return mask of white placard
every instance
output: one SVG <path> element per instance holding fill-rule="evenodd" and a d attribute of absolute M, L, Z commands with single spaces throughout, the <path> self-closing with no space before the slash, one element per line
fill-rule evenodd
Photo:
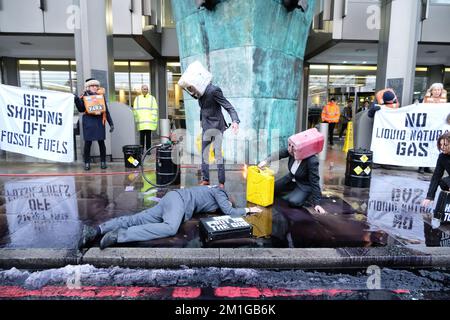
<path fill-rule="evenodd" d="M 52 91 L 48 91 L 27 89 L 4 85 L 0 85 L 0 149 L 7 151 L 20 153 L 26 155 L 53 161 L 66 162 L 73 162 L 74 158 L 73 145 L 73 122 L 74 96 L 71 94 Z"/>
<path fill-rule="evenodd" d="M 380 110 L 376 112 L 372 135 L 372 140 L 371 149 L 373 152 L 373 162 L 381 164 L 420 167 L 435 167 L 439 153 L 436 143 L 438 137 L 443 133 L 450 130 L 450 126 L 447 122 L 447 117 L 450 113 L 450 103 L 444 104 L 424 104 L 412 105 L 396 109 L 384 107 Z"/>

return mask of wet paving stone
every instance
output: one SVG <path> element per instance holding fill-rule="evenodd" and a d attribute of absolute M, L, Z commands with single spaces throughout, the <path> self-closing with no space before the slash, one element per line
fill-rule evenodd
<path fill-rule="evenodd" d="M 429 246 L 450 246 L 450 227 L 431 228 L 431 208 L 424 208 L 420 204 L 426 194 L 430 176 L 417 174 L 414 169 L 397 168 L 390 170 L 380 168 L 372 171 L 371 188 L 352 188 L 344 185 L 345 165 L 345 154 L 336 149 L 328 151 L 328 161 L 321 161 L 320 172 L 323 197 L 322 206 L 328 213 L 319 215 L 310 208 L 292 208 L 281 198 L 276 198 L 274 204 L 264 209 L 262 213 L 250 216 L 248 220 L 253 226 L 253 237 L 221 240 L 206 244 L 202 241 L 199 231 L 199 219 L 210 215 L 197 215 L 190 221 L 183 223 L 175 236 L 141 243 L 131 243 L 126 246 L 194 248 L 208 247 L 323 248 L 366 248 L 377 247 L 418 249 Z M 0 173 L 14 173 L 18 175 L 0 176 L 0 248 L 40 248 L 75 249 L 83 224 L 94 226 L 116 217 L 133 214 L 155 205 L 170 190 L 179 187 L 189 187 L 197 185 L 200 179 L 198 168 L 192 166 L 181 170 L 181 186 L 171 186 L 167 188 L 153 188 L 143 177 L 139 171 L 126 169 L 118 162 L 110 163 L 107 171 L 93 170 L 92 174 L 85 174 L 80 166 L 47 163 L 29 164 L 6 162 Z M 243 176 L 242 165 L 227 165 L 227 180 L 225 188 L 235 198 L 237 207 L 253 206 L 246 201 L 246 181 Z M 288 171 L 286 161 L 280 161 L 276 178 L 280 177 Z M 211 171 L 211 184 L 217 183 L 217 171 Z M 26 176 L 34 173 L 38 176 Z"/>

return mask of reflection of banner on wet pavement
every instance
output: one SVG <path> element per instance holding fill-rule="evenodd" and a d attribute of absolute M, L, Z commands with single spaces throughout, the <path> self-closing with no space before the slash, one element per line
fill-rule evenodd
<path fill-rule="evenodd" d="M 74 245 L 74 237 L 78 236 L 79 225 L 77 200 L 74 177 L 53 177 L 29 180 L 6 182 L 5 187 L 6 215 L 9 229 L 11 247 L 70 247 Z"/>
<path fill-rule="evenodd" d="M 432 213 L 432 207 L 425 207 L 421 206 L 421 202 L 426 196 L 428 188 L 429 182 L 407 177 L 394 177 L 373 175 L 372 177 L 367 214 L 367 220 L 372 230 L 381 230 L 404 239 L 419 241 L 425 241 L 424 228 L 423 213 Z"/>
<path fill-rule="evenodd" d="M 398 109 L 383 108 L 376 112 L 372 135 L 372 140 L 371 149 L 373 152 L 373 163 L 405 166 L 422 167 L 434 167 L 436 163 L 439 152 L 436 146 L 437 138 L 443 133 L 450 130 L 450 126 L 446 121 L 447 117 L 450 113 L 450 103 L 444 104 L 422 104 L 406 106 Z"/>
<path fill-rule="evenodd" d="M 72 94 L 51 91 L 33 90 L 4 85 L 0 85 L 0 149 L 23 154 L 44 159 L 63 162 L 72 162 L 74 157 L 73 150 L 73 111 L 74 99 Z"/>

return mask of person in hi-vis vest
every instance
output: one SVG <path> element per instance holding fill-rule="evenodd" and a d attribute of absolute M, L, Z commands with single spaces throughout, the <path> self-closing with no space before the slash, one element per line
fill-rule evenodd
<path fill-rule="evenodd" d="M 321 116 L 322 122 L 327 123 L 329 124 L 328 129 L 328 133 L 329 145 L 332 146 L 334 145 L 333 136 L 335 126 L 339 121 L 340 115 L 340 111 L 339 107 L 336 103 L 336 102 L 335 98 L 331 98 L 327 104 L 323 107 Z"/>
<path fill-rule="evenodd" d="M 151 146 L 151 132 L 157 129 L 158 121 L 158 105 L 155 97 L 149 94 L 149 89 L 147 85 L 141 85 L 141 95 L 137 96 L 134 100 L 133 107 L 134 116 L 137 129 L 140 133 L 140 143 L 147 151 Z"/>

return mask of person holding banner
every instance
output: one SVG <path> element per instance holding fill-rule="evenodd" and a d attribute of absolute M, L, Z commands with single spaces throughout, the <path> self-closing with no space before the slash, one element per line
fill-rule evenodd
<path fill-rule="evenodd" d="M 442 83 L 433 83 L 427 91 L 424 98 L 423 103 L 447 103 L 447 92 L 444 88 Z"/>
<path fill-rule="evenodd" d="M 427 91 L 424 98 L 423 103 L 447 103 L 447 91 L 443 89 L 443 84 L 441 83 L 433 83 Z M 432 170 L 428 167 L 419 167 L 418 172 L 419 173 L 423 174 L 424 173 L 432 173 Z"/>
<path fill-rule="evenodd" d="M 434 173 L 431 179 L 429 188 L 427 194 L 426 199 L 423 199 L 422 206 L 427 206 L 431 204 L 434 200 L 438 185 L 444 191 L 450 191 L 450 176 L 442 177 L 445 170 L 449 176 L 450 174 L 450 133 L 446 132 L 440 136 L 437 141 L 437 146 L 440 152 L 436 165 Z"/>
<path fill-rule="evenodd" d="M 110 132 L 113 132 L 114 128 L 114 124 L 109 112 L 104 94 L 99 92 L 100 84 L 98 80 L 91 78 L 86 80 L 85 85 L 85 91 L 81 97 L 75 96 L 75 104 L 79 112 L 84 113 L 83 118 L 83 133 L 85 142 L 84 147 L 84 154 L 85 170 L 90 170 L 90 161 L 91 163 L 90 150 L 92 145 L 92 141 L 98 141 L 100 151 L 101 169 L 107 169 L 106 160 L 105 131 L 106 120 L 110 126 Z"/>
<path fill-rule="evenodd" d="M 369 109 L 368 113 L 368 117 L 373 118 L 376 112 L 377 111 L 381 109 L 381 105 L 386 107 L 395 109 L 400 107 L 397 97 L 393 89 L 389 88 L 385 89 L 381 90 L 376 93 L 376 100 L 377 104 L 372 105 Z"/>

